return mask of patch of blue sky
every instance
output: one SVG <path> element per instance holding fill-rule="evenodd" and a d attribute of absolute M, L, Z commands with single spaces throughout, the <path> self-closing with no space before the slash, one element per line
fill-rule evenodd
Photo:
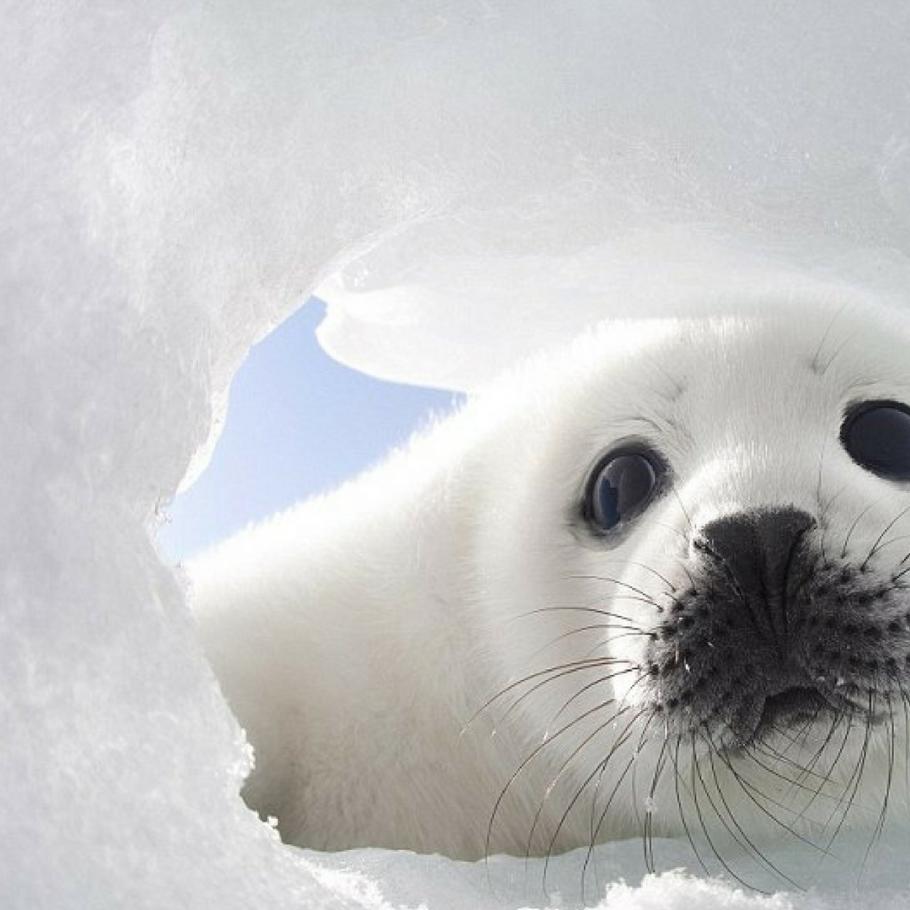
<path fill-rule="evenodd" d="M 324 303 L 313 298 L 252 349 L 233 381 L 225 426 L 208 466 L 190 489 L 179 495 L 167 510 L 168 520 L 157 535 L 164 554 L 175 561 L 185 559 L 247 525 L 314 494 L 329 490 L 375 463 L 434 415 L 454 409 L 461 397 L 453 393 L 384 382 L 345 367 L 324 354 L 315 337 L 315 330 L 324 315 Z"/>

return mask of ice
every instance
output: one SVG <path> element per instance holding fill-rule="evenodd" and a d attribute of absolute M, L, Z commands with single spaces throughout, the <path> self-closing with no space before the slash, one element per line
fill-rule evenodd
<path fill-rule="evenodd" d="M 284 847 L 236 796 L 250 755 L 194 639 L 179 572 L 161 561 L 153 543 L 156 521 L 177 488 L 201 469 L 219 428 L 230 378 L 250 346 L 319 287 L 334 305 L 322 337 L 337 356 L 380 374 L 471 389 L 502 363 L 604 313 L 720 303 L 704 286 L 740 293 L 811 287 L 902 302 L 906 292 L 910 190 L 910 12 L 902 2 L 764 5 L 747 2 L 569 2 L 405 0 L 93 3 L 37 1 L 5 6 L 0 88 L 3 112 L 0 343 L 0 537 L 3 559 L 0 629 L 0 903 L 4 908 L 493 907 L 544 906 L 538 862 L 493 861 L 499 887 L 488 890 L 485 866 L 378 851 L 323 857 Z M 827 877 L 810 896 L 762 897 L 696 874 L 671 873 L 642 880 L 638 844 L 607 845 L 601 854 L 603 907 L 906 907 L 910 892 L 899 831 L 882 867 L 860 887 Z M 570 905 L 581 856 L 557 861 L 549 906 Z M 684 845 L 667 845 L 668 867 L 692 864 Z"/>
<path fill-rule="evenodd" d="M 469 115 L 462 100 L 475 89 L 470 79 L 453 85 L 462 128 L 475 140 L 468 150 L 456 144 L 445 161 L 450 172 L 469 175 L 454 218 L 431 216 L 417 220 L 325 280 L 319 294 L 333 305 L 320 336 L 327 349 L 345 362 L 384 377 L 466 389 L 477 387 L 511 358 L 570 334 L 604 312 L 642 316 L 681 309 L 716 310 L 737 297 L 790 296 L 818 292 L 837 297 L 861 291 L 906 306 L 910 244 L 910 27 L 907 8 L 889 2 L 871 11 L 841 2 L 830 8 L 814 2 L 768 7 L 747 3 L 645 3 L 568 4 L 522 17 L 509 16 L 510 4 L 496 4 L 477 46 L 496 41 L 500 52 L 496 59 L 483 58 L 484 87 Z"/>
<path fill-rule="evenodd" d="M 612 844 L 598 848 L 586 878 L 585 897 L 587 906 L 605 910 L 835 910 L 878 908 L 896 910 L 907 905 L 906 876 L 898 870 L 906 854 L 906 836 L 887 839 L 860 877 L 857 864 L 848 866 L 832 859 L 819 865 L 818 855 L 779 845 L 766 851 L 769 860 L 802 864 L 802 892 L 763 894 L 744 889 L 728 877 L 726 881 L 702 875 L 686 843 L 655 840 L 653 849 L 667 871 L 648 875 L 643 867 L 641 841 Z M 542 862 L 496 856 L 487 863 L 460 863 L 443 858 L 377 850 L 360 850 L 327 855 L 301 851 L 319 865 L 325 882 L 342 873 L 353 876 L 345 886 L 367 888 L 379 881 L 383 901 L 379 906 L 416 908 L 424 904 L 432 910 L 526 910 L 533 907 L 558 909 L 580 907 L 580 874 L 588 852 L 582 849 L 550 860 L 544 891 Z M 840 852 L 864 854 L 869 835 L 848 834 Z M 756 885 L 773 892 L 773 879 L 751 876 Z"/>

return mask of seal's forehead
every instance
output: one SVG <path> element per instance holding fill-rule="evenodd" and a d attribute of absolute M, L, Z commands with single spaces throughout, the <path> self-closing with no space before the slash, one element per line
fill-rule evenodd
<path fill-rule="evenodd" d="M 849 403 L 877 398 L 910 401 L 910 330 L 902 318 L 874 308 L 845 307 L 834 304 L 780 307 L 731 317 L 656 320 L 602 326 L 582 347 L 573 351 L 568 379 L 585 424 L 613 437 L 640 435 L 670 449 L 711 451 L 741 445 L 813 446 L 819 438 L 835 435 Z"/>
<path fill-rule="evenodd" d="M 830 306 L 794 307 L 762 315 L 678 321 L 673 330 L 662 332 L 641 350 L 643 368 L 629 373 L 677 407 L 694 399 L 706 406 L 738 403 L 754 412 L 788 404 L 803 412 L 810 400 L 834 402 L 880 396 L 910 398 L 910 330 L 903 320 L 876 309 L 852 310 Z M 649 358 L 655 366 L 649 370 L 646 365 Z"/>

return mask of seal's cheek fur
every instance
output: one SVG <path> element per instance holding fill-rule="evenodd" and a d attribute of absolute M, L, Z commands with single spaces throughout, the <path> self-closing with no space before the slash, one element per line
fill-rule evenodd
<path fill-rule="evenodd" d="M 750 839 L 762 837 L 773 821 L 812 829 L 842 791 L 862 750 L 865 768 L 876 761 L 867 743 L 884 734 L 878 718 L 910 685 L 894 668 L 910 647 L 901 617 L 910 604 L 900 584 L 901 539 L 910 537 L 907 487 L 864 469 L 845 451 L 839 435 L 846 409 L 856 400 L 910 401 L 906 328 L 883 311 L 809 302 L 725 319 L 604 323 L 562 349 L 530 359 L 369 473 L 330 494 L 295 507 L 226 542 L 190 566 L 201 638 L 225 693 L 256 751 L 256 767 L 244 795 L 263 815 L 275 815 L 288 842 L 326 849 L 373 845 L 476 858 L 490 851 L 543 853 L 628 834 L 684 832 L 692 775 L 712 766 L 713 786 Z M 593 475 L 611 452 L 638 448 L 651 454 L 656 474 L 641 506 L 598 528 L 586 503 Z M 777 735 L 798 740 L 788 761 L 811 755 L 833 793 L 794 801 L 789 809 L 759 812 L 736 776 L 745 769 L 753 786 L 780 804 Z M 748 764 L 758 741 L 769 749 L 762 764 Z M 892 736 L 903 716 L 891 711 Z"/>

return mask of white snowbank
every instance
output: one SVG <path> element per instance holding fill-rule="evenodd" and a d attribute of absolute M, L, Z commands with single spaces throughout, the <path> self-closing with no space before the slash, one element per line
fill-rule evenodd
<path fill-rule="evenodd" d="M 0 624 L 0 903 L 4 908 L 209 907 L 510 907 L 542 904 L 540 893 L 499 898 L 486 889 L 483 867 L 377 852 L 321 858 L 284 848 L 236 796 L 249 755 L 195 642 L 178 578 L 159 560 L 151 540 L 157 514 L 214 436 L 230 377 L 249 347 L 317 286 L 339 288 L 324 339 L 339 356 L 385 374 L 471 388 L 498 363 L 604 310 L 688 301 L 707 278 L 743 286 L 743 258 L 762 273 L 796 272 L 837 287 L 849 282 L 896 299 L 905 295 L 910 234 L 910 12 L 903 3 L 775 5 L 729 2 L 352 0 L 348 2 L 68 3 L 37 0 L 4 9 L 2 68 L 0 382 L 0 552 L 3 558 Z M 746 897 L 725 885 L 669 874 L 639 883 L 634 844 L 601 850 L 607 869 L 605 907 L 905 906 L 910 894 L 902 860 L 863 892 L 831 886 L 820 898 Z M 522 860 L 501 861 L 507 878 L 525 875 Z"/>
<path fill-rule="evenodd" d="M 765 854 L 773 861 L 784 861 L 789 869 L 801 867 L 802 892 L 761 894 L 715 878 L 699 876 L 688 845 L 671 841 L 655 841 L 656 856 L 667 871 L 654 875 L 644 872 L 641 842 L 614 843 L 598 848 L 587 875 L 584 895 L 587 905 L 602 910 L 855 910 L 903 910 L 908 904 L 908 874 L 906 869 L 907 833 L 892 830 L 860 876 L 857 871 L 868 843 L 868 832 L 847 834 L 836 851 L 837 855 L 819 863 L 817 854 L 793 849 L 792 841 L 771 847 Z M 377 850 L 363 850 L 327 855 L 301 851 L 318 866 L 320 881 L 350 893 L 368 895 L 366 906 L 378 909 L 427 906 L 431 910 L 525 910 L 544 907 L 554 910 L 581 906 L 580 880 L 587 850 L 580 850 L 552 859 L 546 871 L 546 890 L 543 888 L 543 862 L 496 856 L 487 863 L 460 863 L 443 858 Z M 757 879 L 752 868 L 748 871 L 755 884 L 769 892 L 774 890 L 773 878 Z"/>

